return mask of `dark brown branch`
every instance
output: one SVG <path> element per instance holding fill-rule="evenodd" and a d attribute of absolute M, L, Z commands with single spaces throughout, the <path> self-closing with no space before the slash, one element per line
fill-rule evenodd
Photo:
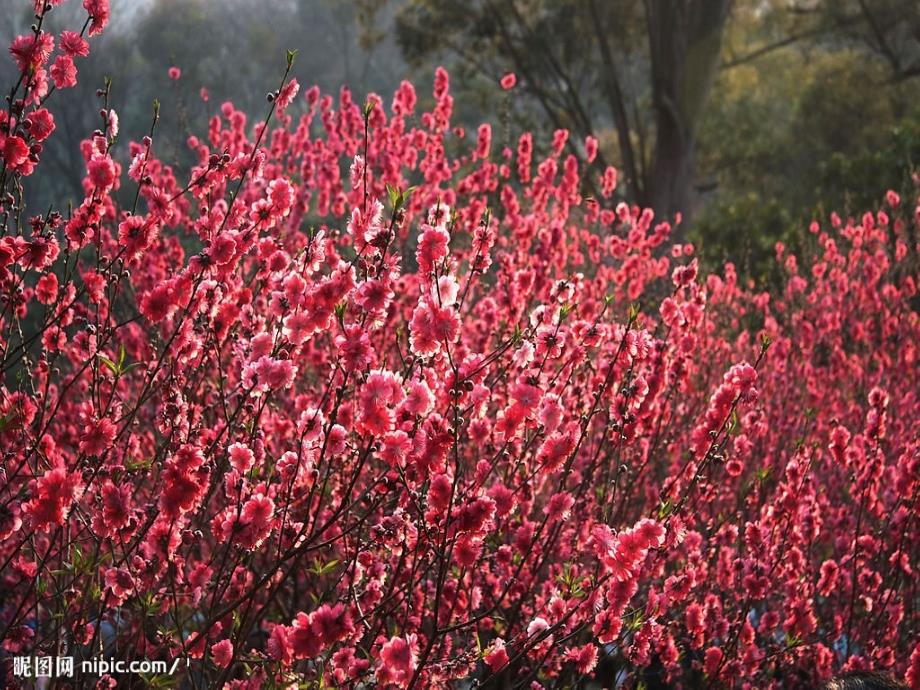
<path fill-rule="evenodd" d="M 864 0 L 859 0 L 859 4 L 866 22 L 871 30 L 876 42 L 879 51 L 887 59 L 896 75 L 902 72 L 901 62 L 897 54 L 889 44 L 884 32 Z"/>
<path fill-rule="evenodd" d="M 624 99 L 611 49 L 604 34 L 603 22 L 594 0 L 589 0 L 589 4 L 598 44 L 606 75 L 603 81 L 609 106 L 614 119 L 630 192 L 634 199 L 638 200 L 644 198 L 645 182 L 640 176 L 630 135 L 630 126 Z"/>
<path fill-rule="evenodd" d="M 820 27 L 787 36 L 779 40 L 760 47 L 750 52 L 722 63 L 721 69 L 725 70 L 730 69 L 747 64 L 776 51 L 795 44 L 805 39 L 810 38 L 826 33 L 832 29 L 826 27 Z"/>

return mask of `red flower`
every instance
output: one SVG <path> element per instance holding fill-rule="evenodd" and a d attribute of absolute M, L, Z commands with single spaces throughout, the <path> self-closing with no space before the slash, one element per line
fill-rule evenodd
<path fill-rule="evenodd" d="M 482 159 L 488 158 L 490 152 L 492 135 L 491 127 L 487 122 L 479 126 L 477 140 L 476 157 Z"/>
<path fill-rule="evenodd" d="M 564 657 L 575 664 L 576 673 L 581 676 L 585 676 L 591 672 L 597 664 L 598 650 L 594 644 L 589 643 L 585 645 L 567 650 Z"/>
<path fill-rule="evenodd" d="M 130 259 L 146 250 L 155 237 L 157 229 L 151 219 L 134 214 L 119 224 L 118 233 L 119 244 L 125 248 L 126 259 Z"/>
<path fill-rule="evenodd" d="M 4 140 L 0 134 L 0 142 L 2 142 L 2 156 L 8 167 L 14 170 L 21 169 L 28 160 L 29 154 L 29 148 L 25 141 L 17 135 L 8 136 Z"/>
<path fill-rule="evenodd" d="M 106 586 L 111 592 L 115 599 L 120 602 L 132 594 L 135 588 L 135 582 L 129 571 L 124 568 L 110 568 L 105 572 L 104 581 Z"/>
<path fill-rule="evenodd" d="M 152 289 L 141 301 L 140 310 L 143 315 L 150 321 L 154 323 L 161 321 L 175 308 L 175 295 L 172 286 L 167 283 L 161 283 Z"/>
<path fill-rule="evenodd" d="M 351 633 L 353 626 L 351 616 L 342 603 L 332 605 L 324 604 L 310 614 L 310 626 L 313 632 L 322 642 L 327 647 L 346 638 Z"/>
<path fill-rule="evenodd" d="M 88 175 L 91 182 L 99 193 L 103 193 L 107 191 L 114 185 L 116 177 L 115 166 L 114 162 L 108 155 L 97 154 L 92 157 L 87 166 Z"/>
<path fill-rule="evenodd" d="M 250 448 L 240 443 L 234 443 L 228 449 L 228 455 L 231 466 L 240 474 L 246 473 L 254 464 L 254 454 Z"/>
<path fill-rule="evenodd" d="M 724 654 L 720 647 L 711 647 L 706 649 L 704 656 L 704 671 L 709 676 L 714 676 L 721 664 Z"/>
<path fill-rule="evenodd" d="M 300 87 L 296 79 L 292 79 L 286 83 L 280 91 L 276 101 L 277 106 L 280 110 L 284 110 L 292 103 L 298 92 Z"/>
<path fill-rule="evenodd" d="M 77 84 L 77 70 L 74 64 L 73 58 L 68 54 L 64 54 L 58 56 L 51 68 L 50 72 L 56 88 L 61 89 L 71 88 Z"/>
<path fill-rule="evenodd" d="M 314 633 L 310 626 L 310 618 L 306 613 L 300 612 L 295 618 L 293 625 L 288 628 L 288 637 L 291 646 L 293 657 L 297 659 L 309 659 L 318 656 L 322 650 L 322 639 Z"/>
<path fill-rule="evenodd" d="M 67 55 L 74 57 L 86 57 L 89 53 L 89 44 L 78 33 L 69 30 L 65 30 L 61 32 L 60 41 L 60 45 Z"/>
<path fill-rule="evenodd" d="M 360 409 L 361 413 L 359 419 L 363 429 L 368 433 L 377 434 L 383 434 L 391 430 L 395 419 L 393 407 L 401 401 L 404 396 L 401 386 L 395 376 L 388 372 L 373 371 L 369 375 L 359 394 Z"/>
<path fill-rule="evenodd" d="M 297 372 L 296 366 L 289 360 L 278 360 L 266 355 L 259 358 L 256 362 L 248 364 L 244 369 L 243 376 L 245 385 L 257 393 L 263 393 L 269 391 L 278 391 L 290 387 Z"/>
<path fill-rule="evenodd" d="M 920 652 L 910 652 L 918 614 L 903 583 L 917 579 L 916 488 L 920 483 L 917 351 L 916 205 L 888 195 L 881 210 L 812 224 L 814 255 L 777 247 L 782 285 L 765 292 L 728 266 L 708 276 L 690 243 L 668 244 L 671 226 L 635 204 L 611 201 L 617 170 L 603 171 L 596 201 L 581 198 L 590 185 L 566 129 L 539 143 L 528 133 L 498 153 L 487 125 L 473 143 L 450 120 L 453 104 L 446 70 L 436 70 L 434 108 L 415 117 L 416 91 L 402 83 L 386 113 L 380 98 L 368 121 L 347 88 L 336 99 L 309 89 L 302 118 L 273 118 L 265 131 L 228 103 L 188 142 L 193 168 L 176 168 L 149 136 L 111 149 L 118 123 L 111 109 L 78 151 L 87 165 L 82 200 L 20 214 L 26 184 L 56 123 L 40 101 L 88 48 L 73 32 L 61 34 L 60 71 L 25 37 L 12 55 L 36 70 L 24 77 L 22 101 L 0 111 L 0 153 L 13 199 L 0 194 L 7 226 L 0 240 L 0 347 L 7 373 L 0 391 L 0 556 L 7 652 L 51 649 L 58 628 L 84 647 L 111 621 L 119 640 L 145 639 L 159 629 L 177 632 L 156 641 L 158 654 L 185 652 L 201 682 L 251 688 L 301 677 L 326 686 L 451 687 L 479 681 L 512 662 L 521 676 L 562 686 L 591 681 L 601 643 L 638 677 L 657 658 L 672 685 L 691 684 L 703 672 L 714 685 L 766 687 L 790 671 L 803 684 L 820 684 L 840 668 L 883 668 L 916 684 Z M 387 186 L 417 185 L 398 212 L 384 211 Z M 120 178 L 118 160 L 129 160 L 130 189 L 114 198 Z M 89 2 L 97 30 L 108 16 L 106 3 Z M 588 137 L 581 158 L 597 156 L 598 142 Z M 294 81 L 277 98 L 281 107 L 294 97 Z"/>
<path fill-rule="evenodd" d="M 73 502 L 82 494 L 80 474 L 70 473 L 63 467 L 58 467 L 49 471 L 36 480 L 32 482 L 32 498 L 23 505 L 23 511 L 29 517 L 32 529 L 38 532 L 44 531 L 53 526 L 63 525 L 70 511 Z"/>
<path fill-rule="evenodd" d="M 31 112 L 27 118 L 29 133 L 36 142 L 40 142 L 46 140 L 53 132 L 55 128 L 55 124 L 53 116 L 51 112 L 44 108 L 40 108 Z"/>
<path fill-rule="evenodd" d="M 344 364 L 349 370 L 359 371 L 364 369 L 373 362 L 373 352 L 368 333 L 358 324 L 346 327 L 344 334 L 336 336 L 335 344 L 339 351 Z"/>
<path fill-rule="evenodd" d="M 414 674 L 417 662 L 418 646 L 416 635 L 412 634 L 405 638 L 393 637 L 381 647 L 379 664 L 375 674 L 377 681 L 383 685 L 392 684 L 400 688 L 406 688 Z"/>
<path fill-rule="evenodd" d="M 210 651 L 216 665 L 221 668 L 226 668 L 230 665 L 234 652 L 232 641 L 225 639 L 214 644 L 210 647 Z"/>
<path fill-rule="evenodd" d="M 235 237 L 230 233 L 223 233 L 214 239 L 208 251 L 209 255 L 214 262 L 219 265 L 224 265 L 230 263 L 236 256 L 238 246 Z"/>
<path fill-rule="evenodd" d="M 920 689 L 920 643 L 916 643 L 910 656 L 908 669 L 904 679 L 912 690 L 916 690 Z"/>
<path fill-rule="evenodd" d="M 239 527 L 234 530 L 236 542 L 247 549 L 256 549 L 270 534 L 273 527 L 273 519 L 275 507 L 274 502 L 269 498 L 261 494 L 257 494 L 248 500 L 242 509 L 239 521 Z"/>
<path fill-rule="evenodd" d="M 421 300 L 414 312 L 410 324 L 410 342 L 413 352 L 422 356 L 434 354 L 440 351 L 443 344 L 449 344 L 455 342 L 459 335 L 460 323 L 455 309 L 449 307 L 443 308 L 430 304 L 430 300 Z"/>
<path fill-rule="evenodd" d="M 439 514 L 443 515 L 446 511 L 448 507 L 451 495 L 452 483 L 450 477 L 444 474 L 439 474 L 432 478 L 429 488 L 428 499 L 428 503 L 430 507 Z"/>
<path fill-rule="evenodd" d="M 21 73 L 34 72 L 43 67 L 49 58 L 54 48 L 54 36 L 42 30 L 38 35 L 32 34 L 20 35 L 16 37 L 10 45 L 9 50 Z"/>
<path fill-rule="evenodd" d="M 47 305 L 51 304 L 57 299 L 58 289 L 58 280 L 56 275 L 52 273 L 47 273 L 42 276 L 36 285 L 36 296 L 40 303 Z"/>
<path fill-rule="evenodd" d="M 598 152 L 598 140 L 592 136 L 588 136 L 585 140 L 585 151 L 586 159 L 589 163 L 594 161 Z"/>
<path fill-rule="evenodd" d="M 100 456 L 109 450 L 117 432 L 117 428 L 113 422 L 107 418 L 103 418 L 89 425 L 81 438 L 79 446 L 80 452 L 90 456 Z"/>
<path fill-rule="evenodd" d="M 820 577 L 816 587 L 819 592 L 824 596 L 830 596 L 836 586 L 839 573 L 839 568 L 836 562 L 832 560 L 825 560 L 822 564 L 820 570 Z"/>
<path fill-rule="evenodd" d="M 274 659 L 281 662 L 284 666 L 288 666 L 292 663 L 294 656 L 294 650 L 288 634 L 289 629 L 281 625 L 275 625 L 271 630 L 266 646 L 266 650 L 269 656 Z"/>
<path fill-rule="evenodd" d="M 499 670 L 509 663 L 509 657 L 504 642 L 501 638 L 497 638 L 484 654 L 484 660 L 493 673 Z"/>
<path fill-rule="evenodd" d="M 416 253 L 416 257 L 421 273 L 427 273 L 431 272 L 435 264 L 447 256 L 450 237 L 446 230 L 441 227 L 434 227 L 424 224 Z"/>
<path fill-rule="evenodd" d="M 118 533 L 128 524 L 131 514 L 131 491 L 128 485 L 117 486 L 108 480 L 101 490 L 101 509 L 93 517 L 93 529 L 102 536 L 111 536 Z"/>
<path fill-rule="evenodd" d="M 86 10 L 92 19 L 89 30 L 89 35 L 93 36 L 101 33 L 108 22 L 110 14 L 109 0 L 83 0 L 83 6 Z"/>
<path fill-rule="evenodd" d="M 166 466 L 163 472 L 164 487 L 159 496 L 159 504 L 164 516 L 173 519 L 193 509 L 202 498 L 207 487 L 208 474 L 202 467 L 205 458 L 199 449 L 192 445 L 183 445 L 165 462 Z"/>

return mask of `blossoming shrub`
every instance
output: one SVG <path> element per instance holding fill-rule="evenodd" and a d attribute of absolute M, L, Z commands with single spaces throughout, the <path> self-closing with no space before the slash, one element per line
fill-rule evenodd
<path fill-rule="evenodd" d="M 588 172 L 568 150 L 567 132 L 557 132 L 547 156 L 538 160 L 529 133 L 512 150 L 494 141 L 488 124 L 471 137 L 452 125 L 448 74 L 437 71 L 432 109 L 418 114 L 414 88 L 404 82 L 389 105 L 373 94 L 363 108 L 343 89 L 337 101 L 285 78 L 262 125 L 225 103 L 204 135 L 188 139 L 199 164 L 184 178 L 156 156 L 156 135 L 123 145 L 103 88 L 100 129 L 79 145 L 86 163 L 85 195 L 78 205 L 29 216 L 21 201 L 56 125 L 45 99 L 74 83 L 80 59 L 109 16 L 105 0 L 84 0 L 89 16 L 82 32 L 43 29 L 56 2 L 36 4 L 36 26 L 10 46 L 22 75 L 0 120 L 0 287 L 0 450 L 0 634 L 7 673 L 14 655 L 180 659 L 188 687 L 507 687 L 557 687 L 591 677 L 606 685 L 681 684 L 685 687 L 810 687 L 842 669 L 880 669 L 920 687 L 918 586 L 920 457 L 920 331 L 917 258 L 920 209 L 890 194 L 879 211 L 811 227 L 816 251 L 802 260 L 776 248 L 787 277 L 784 289 L 769 295 L 739 281 L 730 264 L 721 275 L 699 276 L 692 246 L 669 246 L 669 225 L 643 210 L 612 202 L 617 171 Z M 592 159 L 596 141 L 571 146 Z"/>

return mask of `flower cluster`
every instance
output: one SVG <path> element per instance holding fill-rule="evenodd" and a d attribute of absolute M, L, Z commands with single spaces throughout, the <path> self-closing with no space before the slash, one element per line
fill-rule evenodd
<path fill-rule="evenodd" d="M 376 94 L 362 108 L 344 88 L 336 99 L 285 77 L 256 128 L 230 102 L 222 105 L 205 133 L 188 141 L 197 163 L 184 174 L 157 158 L 156 134 L 123 146 L 114 110 L 82 144 L 85 197 L 74 207 L 28 216 L 21 191 L 41 167 L 42 142 L 56 130 L 45 100 L 77 79 L 76 63 L 109 19 L 107 0 L 85 0 L 85 30 L 51 35 L 42 26 L 57 2 L 36 3 L 36 25 L 9 48 L 21 75 L 0 129 L 0 661 L 19 654 L 188 659 L 189 683 L 225 688 L 313 687 L 445 688 L 469 681 L 497 687 L 560 687 L 591 675 L 605 686 L 659 682 L 754 688 L 809 686 L 841 670 L 880 669 L 919 687 L 920 429 L 920 208 L 891 194 L 875 213 L 812 224 L 812 250 L 798 258 L 777 245 L 784 285 L 768 294 L 739 279 L 733 266 L 702 276 L 691 244 L 670 244 L 670 224 L 614 198 L 617 170 L 591 168 L 598 141 L 584 141 L 588 162 L 566 153 L 568 132 L 559 131 L 545 152 L 531 133 L 503 143 L 483 124 L 472 143 L 451 121 L 449 74 L 440 69 L 425 112 L 411 83 L 402 83 L 388 108 Z"/>

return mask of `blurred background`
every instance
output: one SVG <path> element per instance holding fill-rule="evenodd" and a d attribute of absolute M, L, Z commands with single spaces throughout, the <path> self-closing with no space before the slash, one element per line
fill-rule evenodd
<path fill-rule="evenodd" d="M 79 66 L 77 93 L 51 99 L 59 130 L 47 146 L 32 209 L 82 197 L 79 141 L 99 125 L 97 91 L 107 75 L 113 79 L 111 103 L 121 116 L 122 138 L 140 139 L 149 127 L 154 97 L 163 104 L 157 144 L 161 158 L 181 168 L 188 165 L 187 135 L 206 133 L 207 120 L 228 99 L 259 121 L 266 109 L 265 94 L 277 86 L 288 47 L 299 51 L 293 72 L 304 89 L 313 84 L 334 95 L 346 84 L 360 103 L 368 92 L 381 93 L 386 103 L 401 79 L 413 80 L 425 108 L 435 67 L 442 63 L 450 69 L 456 123 L 469 127 L 490 121 L 504 143 L 513 143 L 523 129 L 534 129 L 538 146 L 550 143 L 552 130 L 563 126 L 572 132 L 573 153 L 584 155 L 580 144 L 588 133 L 600 139 L 599 169 L 608 163 L 619 168 L 621 199 L 654 207 L 659 214 L 683 213 L 682 236 L 697 243 L 710 266 L 733 260 L 742 276 L 770 281 L 775 243 L 803 244 L 810 219 L 875 209 L 887 188 L 910 192 L 914 167 L 920 159 L 920 2 L 910 0 L 258 0 L 112 0 L 112 23 Z M 33 18 L 24 0 L 0 0 L 4 42 L 27 30 Z M 74 0 L 53 11 L 51 29 L 82 24 L 82 4 Z M 13 84 L 14 63 L 6 58 L 0 67 L 0 84 Z M 519 85 L 507 93 L 497 83 L 505 72 L 515 72 Z M 178 81 L 167 76 L 171 65 L 182 69 Z"/>

